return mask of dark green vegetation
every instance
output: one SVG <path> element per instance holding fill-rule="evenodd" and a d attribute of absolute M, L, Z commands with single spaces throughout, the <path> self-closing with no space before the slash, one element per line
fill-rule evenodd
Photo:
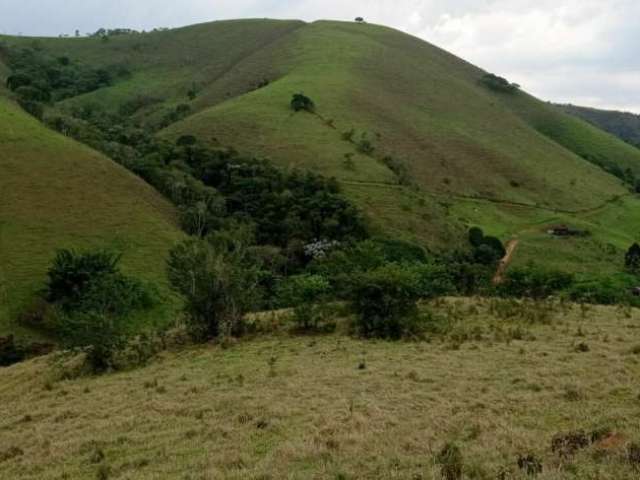
<path fill-rule="evenodd" d="M 152 288 L 131 277 L 122 274 L 119 269 L 120 255 L 105 251 L 79 253 L 67 250 L 60 250 L 56 255 L 47 275 L 49 279 L 44 296 L 50 306 L 54 332 L 66 349 L 73 353 L 86 352 L 88 363 L 95 372 L 101 372 L 113 367 L 116 355 L 127 347 L 127 338 L 135 332 L 131 318 L 135 312 L 151 309 L 157 301 Z"/>
<path fill-rule="evenodd" d="M 567 113 L 580 118 L 602 129 L 630 144 L 640 147 L 640 115 L 627 112 L 605 110 L 569 105 L 557 105 L 558 108 Z"/>

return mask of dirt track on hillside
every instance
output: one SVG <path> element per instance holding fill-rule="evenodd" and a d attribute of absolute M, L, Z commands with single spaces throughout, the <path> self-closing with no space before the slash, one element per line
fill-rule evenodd
<path fill-rule="evenodd" d="M 512 239 L 507 242 L 506 247 L 506 254 L 500 262 L 497 269 L 495 276 L 493 278 L 493 284 L 496 285 L 501 284 L 504 280 L 504 275 L 508 267 L 511 262 L 513 255 L 519 243 L 519 239 Z"/>

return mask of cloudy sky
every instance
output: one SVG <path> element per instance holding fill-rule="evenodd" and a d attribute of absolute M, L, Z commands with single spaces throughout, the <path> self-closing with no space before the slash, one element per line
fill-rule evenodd
<path fill-rule="evenodd" d="M 436 44 L 484 68 L 522 84 L 525 89 L 545 100 L 640 112 L 640 55 L 636 54 L 640 41 L 640 0 L 461 0 L 114 0 L 0 0 L 0 33 L 32 35 L 56 35 L 64 33 L 96 31 L 99 27 L 149 29 L 160 26 L 171 27 L 220 19 L 254 17 L 297 18 L 310 21 L 325 18 L 350 20 L 363 15 L 368 21 L 398 28 Z"/>

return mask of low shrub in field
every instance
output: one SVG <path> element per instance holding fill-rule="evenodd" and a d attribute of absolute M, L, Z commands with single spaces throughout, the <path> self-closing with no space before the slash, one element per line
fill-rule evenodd
<path fill-rule="evenodd" d="M 291 108 L 297 112 L 302 110 L 310 112 L 314 112 L 315 108 L 314 102 L 307 96 L 301 93 L 293 95 L 291 102 Z"/>
<path fill-rule="evenodd" d="M 58 323 L 58 331 L 62 344 L 69 351 L 86 353 L 87 362 L 96 373 L 103 372 L 116 367 L 115 359 L 127 346 L 130 336 L 129 323 L 126 317 L 95 311 L 61 314 Z"/>
<path fill-rule="evenodd" d="M 631 276 L 622 275 L 617 277 L 605 277 L 588 279 L 577 282 L 567 290 L 567 297 L 572 301 L 581 303 L 607 305 L 626 304 L 637 306 L 640 301 L 640 298 L 631 294 L 631 289 L 637 286 L 637 281 Z"/>
<path fill-rule="evenodd" d="M 322 275 L 310 275 L 308 274 L 289 277 L 278 286 L 278 297 L 282 306 L 293 306 L 294 320 L 301 331 L 319 330 L 326 319 L 326 301 L 331 289 L 330 283 Z"/>
<path fill-rule="evenodd" d="M 168 262 L 168 278 L 173 289 L 184 297 L 187 326 L 193 339 L 197 341 L 205 341 L 223 334 L 236 334 L 241 330 L 243 317 L 260 293 L 259 289 L 260 271 L 259 266 L 252 264 L 246 246 L 238 239 L 225 242 L 212 239 L 192 239 L 179 244 L 170 251 Z"/>
<path fill-rule="evenodd" d="M 535 456 L 531 454 L 523 455 L 519 456 L 517 463 L 519 468 L 529 476 L 534 476 L 542 473 L 543 467 L 542 462 Z"/>
<path fill-rule="evenodd" d="M 396 339 L 421 332 L 423 322 L 419 314 L 417 302 L 420 297 L 420 280 L 414 269 L 398 264 L 388 264 L 377 269 L 362 273 L 354 278 L 351 293 L 352 298 L 351 305 L 356 315 L 355 326 L 359 333 L 367 337 L 374 337 Z"/>
<path fill-rule="evenodd" d="M 151 308 L 156 302 L 155 292 L 151 287 L 134 278 L 123 275 L 119 270 L 120 256 L 111 252 L 97 250 L 81 253 L 68 250 L 59 250 L 48 272 L 49 281 L 45 293 L 46 300 L 52 304 L 56 312 L 54 322 L 56 333 L 64 347 L 73 352 L 86 352 L 88 362 L 96 373 L 115 367 L 114 358 L 126 348 L 131 334 L 129 327 L 129 318 L 134 312 Z"/>
<path fill-rule="evenodd" d="M 25 358 L 26 354 L 23 348 L 15 343 L 14 337 L 11 335 L 5 338 L 0 337 L 0 367 L 10 366 L 21 361 Z"/>
<path fill-rule="evenodd" d="M 573 283 L 574 280 L 572 275 L 564 272 L 532 265 L 526 267 L 510 269 L 507 273 L 504 281 L 497 290 L 503 295 L 520 298 L 524 297 L 538 299 L 543 299 L 569 288 Z"/>
<path fill-rule="evenodd" d="M 436 458 L 436 462 L 440 465 L 441 473 L 444 480 L 461 480 L 463 477 L 463 458 L 462 453 L 459 447 L 452 443 L 447 443 L 439 453 Z"/>

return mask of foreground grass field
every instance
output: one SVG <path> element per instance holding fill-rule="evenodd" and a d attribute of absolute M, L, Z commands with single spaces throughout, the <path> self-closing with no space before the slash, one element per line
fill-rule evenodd
<path fill-rule="evenodd" d="M 0 370 L 0 405 L 0 477 L 10 479 L 337 479 L 443 479 L 436 457 L 447 442 L 456 442 L 462 451 L 464 479 L 533 479 L 518 467 L 518 458 L 531 455 L 543 464 L 538 479 L 638 479 L 638 471 L 628 456 L 629 444 L 639 439 L 640 312 L 623 309 L 534 304 L 458 299 L 430 307 L 450 322 L 451 330 L 426 342 L 361 341 L 342 334 L 312 337 L 293 336 L 283 331 L 223 348 L 218 345 L 165 354 L 144 369 L 93 378 L 66 379 L 47 357 Z M 582 430 L 590 441 L 582 445 L 561 436 Z"/>

